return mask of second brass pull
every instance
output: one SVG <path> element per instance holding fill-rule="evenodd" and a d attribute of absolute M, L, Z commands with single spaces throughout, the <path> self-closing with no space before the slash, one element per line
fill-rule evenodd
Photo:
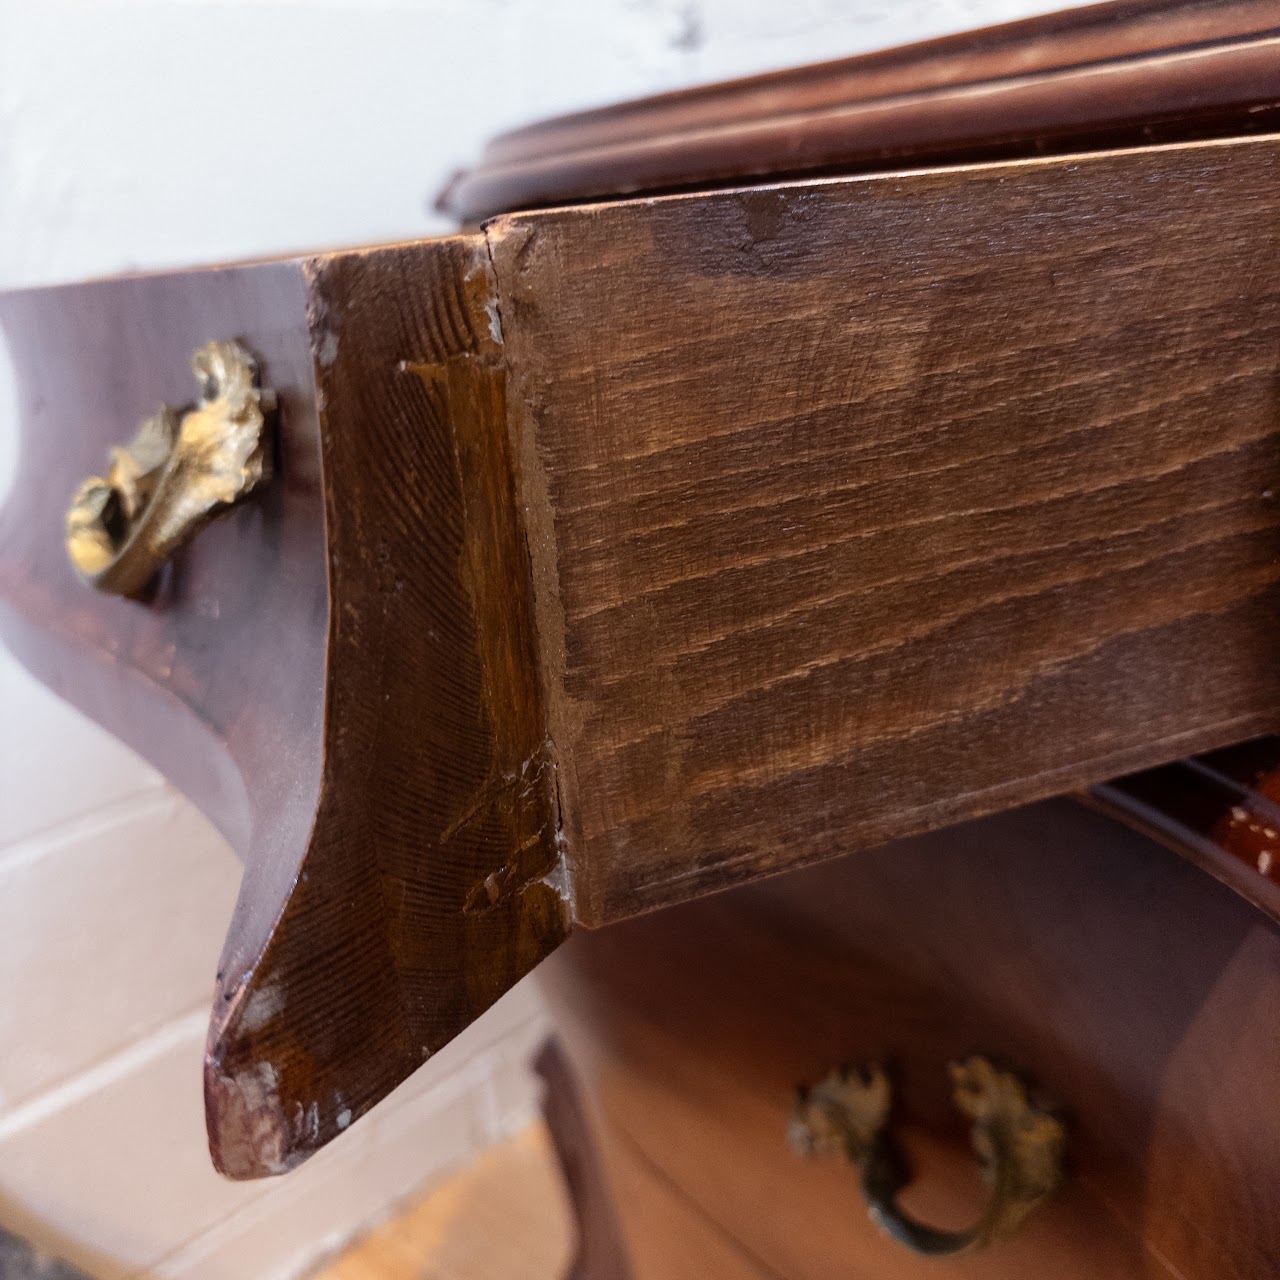
<path fill-rule="evenodd" d="M 985 1059 L 977 1056 L 950 1067 L 956 1106 L 972 1120 L 972 1141 L 992 1193 L 978 1222 L 968 1231 L 941 1230 L 913 1219 L 896 1204 L 896 1196 L 909 1182 L 888 1128 L 892 1098 L 888 1075 L 877 1065 L 862 1071 L 834 1071 L 816 1086 L 800 1091 L 788 1134 L 793 1146 L 806 1155 L 845 1155 L 859 1170 L 861 1188 L 873 1221 L 919 1255 L 946 1256 L 985 1245 L 1013 1233 L 1027 1216 L 1052 1193 L 1061 1180 L 1064 1131 L 1058 1120 L 1030 1102 L 1018 1077 L 996 1069 Z"/>

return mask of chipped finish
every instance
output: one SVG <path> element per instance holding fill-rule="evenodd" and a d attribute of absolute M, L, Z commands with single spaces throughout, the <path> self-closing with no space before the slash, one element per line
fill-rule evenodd
<path fill-rule="evenodd" d="M 270 1062 L 260 1061 L 237 1074 L 207 1073 L 205 1079 L 205 1100 L 207 1114 L 219 1116 L 219 1124 L 210 1130 L 211 1151 L 216 1167 L 232 1179 L 284 1174 L 305 1158 L 297 1146 L 296 1128 L 287 1121 L 279 1093 L 277 1074 Z"/>

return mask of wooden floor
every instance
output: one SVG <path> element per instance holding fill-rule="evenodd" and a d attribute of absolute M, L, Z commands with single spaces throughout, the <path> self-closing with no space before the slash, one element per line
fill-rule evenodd
<path fill-rule="evenodd" d="M 464 1169 L 432 1188 L 424 1198 L 370 1233 L 318 1273 L 313 1280 L 514 1280 L 564 1280 L 572 1261 L 576 1242 L 569 1208 L 545 1128 L 537 1123 L 507 1142 L 484 1153 Z"/>

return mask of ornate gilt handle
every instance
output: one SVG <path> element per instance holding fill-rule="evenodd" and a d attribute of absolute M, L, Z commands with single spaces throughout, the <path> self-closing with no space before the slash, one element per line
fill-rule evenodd
<path fill-rule="evenodd" d="M 133 598 L 144 597 L 161 566 L 215 515 L 249 495 L 270 477 L 272 458 L 267 428 L 276 405 L 275 394 L 257 386 L 257 363 L 237 341 L 212 342 L 196 351 L 190 364 L 200 390 L 196 406 L 183 413 L 165 405 L 143 422 L 131 444 L 112 449 L 106 477 L 90 477 L 78 487 L 66 517 L 66 547 L 73 566 L 87 582 L 99 590 Z"/>
<path fill-rule="evenodd" d="M 858 1167 L 861 1187 L 873 1221 L 916 1253 L 933 1256 L 952 1255 L 1009 1236 L 1061 1182 L 1064 1130 L 1055 1118 L 1030 1102 L 1018 1077 L 996 1069 L 984 1058 L 974 1057 L 950 1067 L 955 1104 L 972 1120 L 972 1141 L 991 1192 L 979 1222 L 967 1231 L 940 1230 L 913 1219 L 897 1206 L 896 1197 L 909 1181 L 889 1130 L 891 1087 L 884 1069 L 874 1065 L 862 1071 L 834 1071 L 816 1086 L 799 1091 L 788 1135 L 794 1148 L 809 1155 L 842 1154 Z"/>

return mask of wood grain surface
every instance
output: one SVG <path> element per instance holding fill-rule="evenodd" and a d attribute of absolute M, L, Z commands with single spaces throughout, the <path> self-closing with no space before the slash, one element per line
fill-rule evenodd
<path fill-rule="evenodd" d="M 501 218 L 489 225 L 513 386 L 510 403 L 530 539 L 551 738 L 556 743 L 577 920 L 595 925 L 737 881 L 1067 789 L 1272 727 L 1280 706 L 1274 635 L 1280 596 L 1280 265 L 1276 203 L 1280 142 L 1265 138 L 577 208 Z"/>
<path fill-rule="evenodd" d="M 1082 7 L 860 56 L 694 88 L 541 122 L 494 138 L 475 167 L 452 178 L 437 205 L 465 222 L 501 212 L 593 199 L 792 177 L 1053 154 L 1272 131 L 1280 126 L 1280 4 L 1275 0 L 1125 0 Z"/>
<path fill-rule="evenodd" d="M 567 1052 L 585 1093 L 638 1280 L 928 1280 L 932 1277 L 1008 1280 L 1271 1280 L 1280 1251 L 1280 1118 L 1273 1103 L 1280 1081 L 1274 1029 L 1280 1016 L 1280 927 L 1185 861 L 1107 818 L 1060 799 L 950 829 L 574 937 L 538 970 Z M 793 1091 L 841 1064 L 890 1062 L 896 1082 L 895 1132 L 904 1140 L 913 1177 L 906 1201 L 925 1220 L 958 1228 L 975 1219 L 984 1195 L 964 1122 L 950 1103 L 946 1063 L 982 1052 L 1026 1074 L 1067 1125 L 1068 1175 L 1060 1191 L 1007 1241 L 951 1260 L 915 1257 L 871 1224 L 847 1163 L 798 1157 L 785 1140 Z M 677 1211 L 649 1213 L 663 1199 Z"/>

